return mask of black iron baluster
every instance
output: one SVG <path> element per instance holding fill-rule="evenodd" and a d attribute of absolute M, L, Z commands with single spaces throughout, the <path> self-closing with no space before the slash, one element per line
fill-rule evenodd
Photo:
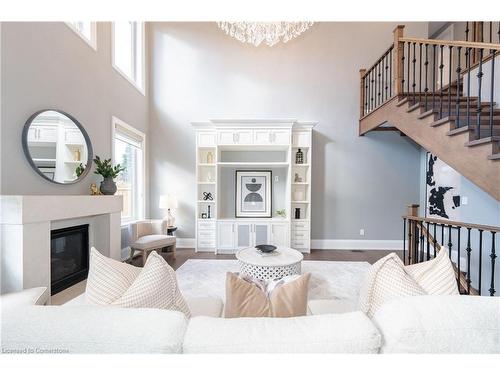
<path fill-rule="evenodd" d="M 412 251 L 411 253 L 412 245 L 412 228 L 413 220 L 409 219 L 408 224 L 408 264 L 411 264 L 412 258 Z"/>
<path fill-rule="evenodd" d="M 371 108 L 371 112 L 374 108 L 374 82 L 373 73 L 373 69 L 372 69 L 370 74 L 371 84 L 371 92 L 370 96 Z"/>
<path fill-rule="evenodd" d="M 466 22 L 465 37 L 466 41 L 469 41 L 469 22 Z"/>
<path fill-rule="evenodd" d="M 448 235 L 448 241 L 449 257 L 451 261 L 452 245 L 452 239 L 451 241 L 452 233 L 452 227 L 450 224 L 448 227 L 449 230 Z"/>
<path fill-rule="evenodd" d="M 479 276 L 478 285 L 479 295 L 481 295 L 482 274 L 482 243 L 483 233 L 483 229 L 479 229 Z"/>
<path fill-rule="evenodd" d="M 441 242 L 443 249 L 445 245 L 444 240 L 444 226 L 445 228 L 444 224 L 441 224 Z"/>
<path fill-rule="evenodd" d="M 422 85 L 422 43 L 419 43 L 419 101 L 421 101 Z"/>
<path fill-rule="evenodd" d="M 442 111 L 443 105 L 442 101 L 443 83 L 443 70 L 444 66 L 443 55 L 443 50 L 444 46 L 442 44 L 440 47 L 440 63 L 439 67 L 440 71 L 440 95 L 439 93 L 440 98 L 440 102 L 439 119 L 443 118 L 442 117 Z"/>
<path fill-rule="evenodd" d="M 432 72 L 433 70 L 432 87 L 432 95 L 433 111 L 435 108 L 435 98 L 436 78 L 436 45 L 433 45 L 433 67 Z"/>
<path fill-rule="evenodd" d="M 412 66 L 413 71 L 413 75 L 412 79 L 413 79 L 412 85 L 413 95 L 413 104 L 415 104 L 416 100 L 416 44 L 414 41 L 412 51 L 413 49 L 413 57 L 412 62 L 413 68 Z"/>
<path fill-rule="evenodd" d="M 389 53 L 389 97 L 392 97 L 392 48 Z"/>
<path fill-rule="evenodd" d="M 436 256 L 436 247 L 437 243 L 436 236 L 436 223 L 433 223 L 433 251 L 434 259 Z"/>
<path fill-rule="evenodd" d="M 414 262 L 417 263 L 418 263 L 419 259 L 418 253 L 419 245 L 419 235 L 417 223 L 417 220 L 415 220 L 414 225 L 415 230 L 414 231 L 414 242 L 415 240 L 414 249 Z"/>
<path fill-rule="evenodd" d="M 493 26 L 492 24 L 494 23 L 490 22 L 489 23 L 489 40 L 491 44 L 492 42 L 492 32 Z"/>
<path fill-rule="evenodd" d="M 491 63 L 491 68 L 490 73 L 491 77 L 490 88 L 490 103 L 489 124 L 489 136 L 493 138 L 493 111 L 494 105 L 493 101 L 494 97 L 494 85 L 495 79 L 494 81 L 495 67 L 495 50 L 491 50 L 491 56 L 492 54 Z"/>
<path fill-rule="evenodd" d="M 482 81 L 483 73 L 482 69 L 483 57 L 483 50 L 482 47 L 479 51 L 479 66 L 477 75 L 478 81 L 478 100 L 476 112 L 477 114 L 476 135 L 476 139 L 480 139 L 480 135 L 481 115 L 481 97 Z"/>
<path fill-rule="evenodd" d="M 424 225 L 423 221 L 420 221 L 420 262 L 423 262 L 424 260 Z"/>
<path fill-rule="evenodd" d="M 457 280 L 459 288 L 459 292 L 461 292 L 460 280 L 461 272 L 460 256 L 461 236 L 461 227 L 459 226 L 457 226 L 457 232 L 458 230 L 457 239 L 457 270 L 458 268 L 457 276 Z"/>
<path fill-rule="evenodd" d="M 460 86 L 461 66 L 461 57 L 460 59 L 461 52 L 461 48 L 463 47 L 457 47 L 457 66 L 456 71 L 457 77 L 456 108 L 456 127 L 460 127 Z"/>
<path fill-rule="evenodd" d="M 428 63 L 429 65 L 428 58 L 428 44 L 425 44 L 425 60 L 424 64 L 425 68 L 425 87 L 424 91 L 425 103 L 425 111 L 429 110 L 428 109 L 428 102 L 427 98 L 428 88 Z"/>
<path fill-rule="evenodd" d="M 365 98 L 364 96 L 365 102 L 364 104 L 365 108 L 365 114 L 369 113 L 368 112 L 368 94 L 369 96 L 368 87 L 368 80 L 366 74 L 365 74 L 364 78 L 363 78 L 365 86 Z"/>
<path fill-rule="evenodd" d="M 500 20 L 498 23 L 498 32 L 497 30 L 498 38 L 498 43 L 500 43 Z"/>
<path fill-rule="evenodd" d="M 467 245 L 466 249 L 467 255 L 467 280 L 466 278 L 467 286 L 467 294 L 470 294 L 470 290 L 471 278 L 470 279 L 471 273 L 470 267 L 471 253 L 472 249 L 471 248 L 471 228 L 467 228 Z"/>
<path fill-rule="evenodd" d="M 406 227 L 406 218 L 403 218 L 403 264 L 406 264 L 406 242 L 407 238 Z"/>
<path fill-rule="evenodd" d="M 407 55 L 407 64 L 408 76 L 407 83 L 407 95 L 409 98 L 410 94 L 410 68 L 411 52 L 410 47 L 411 49 L 411 44 L 412 43 L 408 42 Z"/>
<path fill-rule="evenodd" d="M 452 76 L 452 53 L 453 47 L 451 46 L 449 46 L 449 58 L 448 77 L 448 116 L 451 116 L 451 90 L 452 80 L 451 82 Z"/>
<path fill-rule="evenodd" d="M 494 296 L 495 292 L 496 292 L 494 286 L 494 281 L 495 261 L 496 257 L 495 248 L 495 236 L 496 232 L 491 232 L 492 234 L 492 247 L 490 256 L 491 260 L 491 280 L 489 292 L 490 292 L 490 296 Z"/>
<path fill-rule="evenodd" d="M 467 128 L 470 128 L 470 74 L 471 70 L 470 63 L 470 57 L 472 49 L 470 48 L 466 48 L 465 57 L 466 55 L 466 59 L 467 79 L 467 93 L 466 104 L 467 124 Z"/>
<path fill-rule="evenodd" d="M 389 65 L 387 59 L 389 55 L 387 54 L 385 57 L 385 100 L 389 99 L 388 98 L 388 93 L 389 87 L 388 83 L 389 73 Z"/>
<path fill-rule="evenodd" d="M 381 83 L 381 63 L 380 61 L 377 65 L 377 84 L 378 90 L 377 95 L 378 105 L 382 104 L 381 103 Z"/>
<path fill-rule="evenodd" d="M 426 256 L 426 257 L 427 262 L 430 258 L 430 240 L 429 238 L 430 234 L 429 227 L 430 229 L 430 224 L 431 223 L 427 222 L 427 228 L 426 226 L 427 234 L 427 239 Z"/>

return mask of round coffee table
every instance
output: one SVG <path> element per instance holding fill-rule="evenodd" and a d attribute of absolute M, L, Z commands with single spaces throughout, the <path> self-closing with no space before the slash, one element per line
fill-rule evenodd
<path fill-rule="evenodd" d="M 301 262 L 304 256 L 299 251 L 285 247 L 278 247 L 273 253 L 262 253 L 253 247 L 240 250 L 235 254 L 240 267 L 240 273 L 260 280 L 279 279 L 287 276 L 301 273 Z"/>

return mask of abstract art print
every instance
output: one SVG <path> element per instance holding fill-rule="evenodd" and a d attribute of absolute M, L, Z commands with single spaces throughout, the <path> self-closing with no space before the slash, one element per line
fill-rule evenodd
<path fill-rule="evenodd" d="M 460 219 L 460 205 L 461 201 L 460 192 L 460 174 L 437 157 L 431 153 L 427 151 L 426 166 L 426 216 L 430 217 L 454 220 L 456 221 Z"/>
<path fill-rule="evenodd" d="M 271 188 L 272 175 L 272 171 L 236 171 L 236 200 L 235 204 L 236 208 L 235 217 L 272 217 L 272 186 Z"/>

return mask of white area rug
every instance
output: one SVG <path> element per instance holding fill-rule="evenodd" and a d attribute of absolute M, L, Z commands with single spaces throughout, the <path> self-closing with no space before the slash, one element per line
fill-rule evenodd
<path fill-rule="evenodd" d="M 357 299 L 361 283 L 365 274 L 371 265 L 366 262 L 344 262 L 322 261 L 302 261 L 302 273 L 311 272 L 311 277 L 309 291 L 309 299 Z M 215 260 L 189 259 L 176 272 L 180 289 L 185 298 L 208 297 L 218 297 L 225 300 L 225 286 L 226 272 L 239 272 L 237 260 Z"/>

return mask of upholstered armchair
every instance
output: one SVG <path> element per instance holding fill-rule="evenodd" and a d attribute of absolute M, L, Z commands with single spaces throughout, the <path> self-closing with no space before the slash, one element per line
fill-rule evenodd
<path fill-rule="evenodd" d="M 143 220 L 131 224 L 131 232 L 130 259 L 131 261 L 136 251 L 142 252 L 143 265 L 145 264 L 147 257 L 152 250 L 160 250 L 166 247 L 170 247 L 173 253 L 173 256 L 175 260 L 176 244 L 176 236 L 167 235 L 166 221 L 161 220 Z"/>

